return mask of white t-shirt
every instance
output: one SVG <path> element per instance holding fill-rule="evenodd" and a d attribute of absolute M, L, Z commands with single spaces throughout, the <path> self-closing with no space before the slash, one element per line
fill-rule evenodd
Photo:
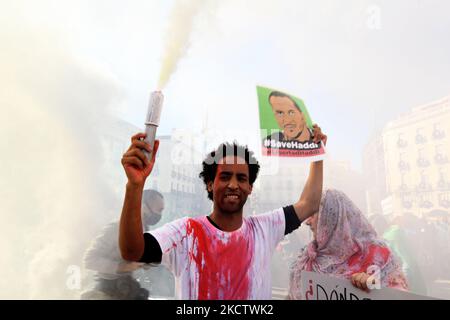
<path fill-rule="evenodd" d="M 222 231 L 213 226 L 206 216 L 191 218 L 184 218 L 176 220 L 150 232 L 160 244 L 162 252 L 162 263 L 170 269 L 175 277 L 175 298 L 180 299 L 247 300 L 254 299 L 271 299 L 271 279 L 270 264 L 272 255 L 278 243 L 283 239 L 285 230 L 285 217 L 282 207 L 269 213 L 244 218 L 242 226 L 237 230 L 230 232 Z"/>

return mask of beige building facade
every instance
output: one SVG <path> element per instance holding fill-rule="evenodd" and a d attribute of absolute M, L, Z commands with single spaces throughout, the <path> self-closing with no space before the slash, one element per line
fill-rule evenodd
<path fill-rule="evenodd" d="M 382 137 L 386 176 L 386 189 L 388 197 L 384 199 L 384 203 L 389 203 L 387 214 L 402 215 L 411 213 L 419 217 L 426 217 L 432 215 L 437 215 L 442 211 L 448 211 L 450 207 L 450 96 L 437 101 L 415 108 L 409 113 L 387 124 L 382 133 Z"/>

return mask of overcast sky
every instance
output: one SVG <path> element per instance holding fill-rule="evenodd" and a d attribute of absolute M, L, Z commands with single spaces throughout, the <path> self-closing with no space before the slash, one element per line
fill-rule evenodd
<path fill-rule="evenodd" d="M 352 163 L 359 169 L 361 150 L 371 131 L 413 107 L 450 94 L 450 43 L 447 38 L 450 31 L 450 3 L 445 0 L 406 0 L 384 1 L 349 0 L 291 1 L 231 0 L 227 1 L 206 1 L 196 18 L 190 41 L 190 46 L 164 91 L 166 98 L 159 133 L 170 133 L 173 128 L 199 128 L 206 109 L 210 110 L 208 119 L 211 127 L 236 130 L 235 138 L 240 138 L 239 129 L 258 133 L 258 117 L 255 85 L 260 84 L 282 89 L 303 98 L 313 118 L 330 136 L 329 150 L 335 157 L 344 159 L 354 155 Z M 173 2 L 165 1 L 2 1 L 2 15 L 12 31 L 41 30 L 78 59 L 89 61 L 116 79 L 124 95 L 117 112 L 123 119 L 142 127 L 150 91 L 156 88 L 163 51 L 162 42 L 169 22 L 168 18 Z"/>

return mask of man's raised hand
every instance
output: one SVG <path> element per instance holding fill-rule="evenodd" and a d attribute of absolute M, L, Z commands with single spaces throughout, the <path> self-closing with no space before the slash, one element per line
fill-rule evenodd
<path fill-rule="evenodd" d="M 146 137 L 146 133 L 138 133 L 131 138 L 131 144 L 129 148 L 123 155 L 121 161 L 127 176 L 128 180 L 130 184 L 143 187 L 146 179 L 150 174 L 153 168 L 155 161 L 155 159 L 159 145 L 159 140 L 155 140 L 153 153 L 152 148 L 148 143 L 140 139 Z M 142 150 L 146 150 L 147 152 L 152 153 L 152 157 L 149 161 Z"/>
<path fill-rule="evenodd" d="M 322 141 L 324 145 L 326 145 L 327 139 L 327 135 L 323 134 L 320 127 L 316 124 L 314 124 L 313 127 L 313 140 L 316 144 L 317 143 L 321 141 Z"/>

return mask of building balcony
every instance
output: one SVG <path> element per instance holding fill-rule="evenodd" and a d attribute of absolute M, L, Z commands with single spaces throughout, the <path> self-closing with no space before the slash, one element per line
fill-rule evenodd
<path fill-rule="evenodd" d="M 410 166 L 409 163 L 408 163 L 404 161 L 399 161 L 398 166 L 401 172 L 402 171 L 408 171 L 410 170 Z"/>
<path fill-rule="evenodd" d="M 401 192 L 408 192 L 410 191 L 408 187 L 405 183 L 403 183 L 399 186 L 398 191 Z"/>
<path fill-rule="evenodd" d="M 403 201 L 402 199 L 402 204 L 403 208 L 410 209 L 411 209 L 413 204 L 411 200 L 408 200 L 404 199 Z"/>
<path fill-rule="evenodd" d="M 419 202 L 419 206 L 420 208 L 424 208 L 428 209 L 433 207 L 434 206 L 432 202 L 429 200 L 420 200 Z"/>
<path fill-rule="evenodd" d="M 446 208 L 450 208 L 450 200 L 444 199 L 440 199 L 439 201 L 439 205 L 442 207 Z"/>
<path fill-rule="evenodd" d="M 441 153 L 437 153 L 439 154 L 436 154 L 434 158 L 436 163 L 439 164 L 445 164 L 449 162 L 448 159 L 448 157 Z"/>
<path fill-rule="evenodd" d="M 425 158 L 419 158 L 417 161 L 418 168 L 419 167 L 424 168 L 430 166 L 430 161 Z"/>
<path fill-rule="evenodd" d="M 445 208 L 449 208 L 450 206 L 450 192 L 444 192 L 446 193 L 441 193 L 439 196 L 439 205 Z"/>
<path fill-rule="evenodd" d="M 438 140 L 445 138 L 446 135 L 444 130 L 441 130 L 437 129 L 433 131 L 433 139 Z"/>
<path fill-rule="evenodd" d="M 448 183 L 448 182 L 441 178 L 438 182 L 437 185 L 437 189 L 442 190 L 446 190 L 450 189 L 450 183 Z"/>
<path fill-rule="evenodd" d="M 402 139 L 398 139 L 397 143 L 397 147 L 401 149 L 404 148 L 406 148 L 408 144 L 406 140 Z"/>
<path fill-rule="evenodd" d="M 427 142 L 427 140 L 425 136 L 421 134 L 417 134 L 415 140 L 416 144 L 423 144 Z"/>
<path fill-rule="evenodd" d="M 416 187 L 416 191 L 421 192 L 432 191 L 432 186 L 423 182 L 422 182 Z"/>

